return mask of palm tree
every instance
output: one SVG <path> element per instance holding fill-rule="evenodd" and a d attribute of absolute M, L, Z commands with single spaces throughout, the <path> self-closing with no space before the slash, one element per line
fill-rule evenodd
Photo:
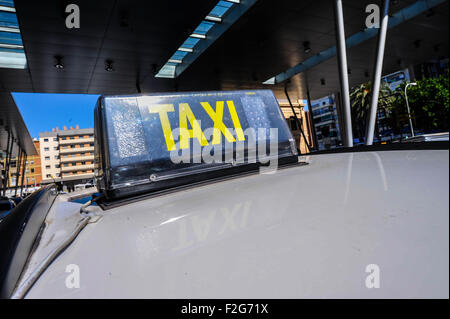
<path fill-rule="evenodd" d="M 367 116 L 367 112 L 369 108 L 370 102 L 370 83 L 365 83 L 360 85 L 353 88 L 350 93 L 351 109 L 352 116 L 353 130 L 355 134 L 355 137 L 362 138 L 365 136 L 364 127 L 365 129 L 365 123 Z"/>
<path fill-rule="evenodd" d="M 360 138 L 365 137 L 365 130 L 369 112 L 372 86 L 371 82 L 368 82 L 352 88 L 350 95 L 352 114 L 352 121 L 354 124 L 354 131 L 356 136 Z M 386 118 L 390 114 L 395 98 L 388 84 L 384 81 L 381 81 L 378 103 L 378 107 L 382 109 Z M 378 124 L 376 128 L 378 136 L 379 134 Z"/>

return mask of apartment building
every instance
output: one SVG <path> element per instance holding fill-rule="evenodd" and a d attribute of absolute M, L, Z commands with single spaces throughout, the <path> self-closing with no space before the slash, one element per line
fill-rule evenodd
<path fill-rule="evenodd" d="M 314 123 L 313 127 L 314 127 L 318 143 L 318 149 L 322 150 L 331 148 L 335 148 L 342 145 L 340 126 L 335 98 L 334 94 L 311 102 L 311 109 Z"/>
<path fill-rule="evenodd" d="M 44 132 L 39 134 L 40 149 L 41 159 L 41 166 L 42 176 L 43 180 L 51 180 L 54 178 L 60 177 L 60 171 L 59 148 L 59 142 L 57 132 L 53 131 L 54 132 Z"/>
<path fill-rule="evenodd" d="M 82 129 L 77 128 L 64 128 L 63 130 L 55 129 L 50 132 L 46 132 L 40 133 L 41 150 L 42 168 L 42 174 L 44 178 L 44 182 L 50 183 L 54 180 L 59 181 L 72 181 L 92 178 L 94 175 L 94 128 Z"/>

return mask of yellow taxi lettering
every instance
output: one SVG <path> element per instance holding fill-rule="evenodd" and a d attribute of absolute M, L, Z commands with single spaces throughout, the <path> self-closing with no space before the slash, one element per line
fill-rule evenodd
<path fill-rule="evenodd" d="M 149 106 L 149 112 L 152 113 L 158 113 L 159 115 L 167 148 L 170 152 L 176 149 L 171 127 L 168 117 L 168 112 L 174 112 L 174 108 L 173 104 L 160 104 L 158 105 L 153 105 Z"/>
<path fill-rule="evenodd" d="M 179 106 L 180 143 L 180 149 L 184 149 L 189 148 L 189 138 L 196 138 L 199 142 L 201 146 L 205 146 L 209 144 L 208 143 L 202 131 L 200 126 L 193 113 L 191 109 L 187 103 L 180 103 Z M 189 130 L 187 127 L 188 120 L 192 129 Z"/>
<path fill-rule="evenodd" d="M 239 141 L 245 141 L 245 138 L 242 127 L 241 126 L 240 121 L 235 108 L 234 103 L 232 100 L 230 100 L 226 102 L 232 119 L 236 132 L 237 137 Z"/>
<path fill-rule="evenodd" d="M 216 101 L 216 110 L 215 112 L 208 102 L 200 102 L 200 103 L 213 121 L 214 123 L 214 131 L 213 135 L 212 144 L 215 145 L 220 144 L 221 140 L 221 132 L 229 142 L 236 142 L 233 136 L 223 122 L 224 101 Z"/>

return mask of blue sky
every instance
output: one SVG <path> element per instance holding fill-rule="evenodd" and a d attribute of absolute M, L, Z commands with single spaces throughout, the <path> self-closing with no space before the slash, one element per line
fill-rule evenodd
<path fill-rule="evenodd" d="M 29 131 L 31 136 L 38 138 L 40 132 L 50 131 L 55 128 L 63 129 L 64 126 L 68 127 L 79 125 L 80 128 L 94 128 L 93 111 L 99 95 L 81 94 L 59 94 L 37 93 L 12 93 L 13 97 Z M 307 104 L 305 99 L 303 103 Z"/>
<path fill-rule="evenodd" d="M 60 130 L 65 126 L 69 127 L 79 125 L 80 128 L 89 128 L 94 127 L 93 112 L 99 95 L 75 94 L 55 94 L 33 93 L 12 93 L 14 99 L 29 131 L 32 137 L 39 137 L 39 132 L 50 131 L 57 126 Z"/>

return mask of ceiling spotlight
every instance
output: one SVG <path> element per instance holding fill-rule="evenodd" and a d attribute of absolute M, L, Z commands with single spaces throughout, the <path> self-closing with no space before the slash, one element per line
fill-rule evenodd
<path fill-rule="evenodd" d="M 324 78 L 322 78 L 320 79 L 321 85 L 325 85 L 325 83 L 326 83 Z"/>
<path fill-rule="evenodd" d="M 304 52 L 307 54 L 311 52 L 310 42 L 309 41 L 305 41 L 304 43 L 303 41 Z"/>
<path fill-rule="evenodd" d="M 113 61 L 111 60 L 106 60 L 105 63 L 105 70 L 108 72 L 113 72 L 114 70 L 113 65 Z"/>
<path fill-rule="evenodd" d="M 55 63 L 54 67 L 58 69 L 64 69 L 64 66 L 62 62 L 62 57 L 60 56 L 55 56 L 56 63 Z"/>

